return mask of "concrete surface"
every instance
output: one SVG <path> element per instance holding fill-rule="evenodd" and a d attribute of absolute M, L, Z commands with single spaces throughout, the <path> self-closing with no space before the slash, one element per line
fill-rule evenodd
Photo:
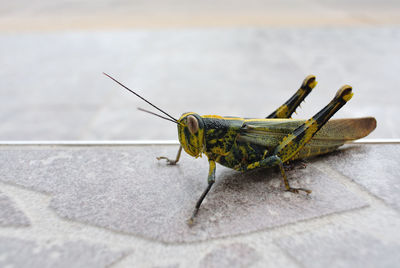
<path fill-rule="evenodd" d="M 303 26 L 362 25 L 391 25 L 400 23 L 399 13 L 400 5 L 397 0 L 370 0 L 366 1 L 350 0 L 346 1 L 320 0 L 295 0 L 289 1 L 267 0 L 249 0 L 245 2 L 238 0 L 191 1 L 177 0 L 161 0 L 145 1 L 141 0 L 121 1 L 104 0 L 98 1 L 86 1 L 46 0 L 33 2 L 24 0 L 12 1 L 1 0 L 0 5 L 0 31 L 14 32 L 19 31 L 55 31 L 77 29 L 115 29 L 138 28 L 195 27 L 226 27 L 294 25 Z"/>
<path fill-rule="evenodd" d="M 205 159 L 195 159 L 184 156 L 178 166 L 168 166 L 155 160 L 156 155 L 175 155 L 176 145 L 118 146 L 0 146 L 0 185 L 4 196 L 14 201 L 15 205 L 29 220 L 30 226 L 21 226 L 16 222 L 0 228 L 0 236 L 3 242 L 0 252 L 0 259 L 5 264 L 25 265 L 31 257 L 40 264 L 49 259 L 56 265 L 58 260 L 78 259 L 77 266 L 82 265 L 125 267 L 197 267 L 266 267 L 322 267 L 328 264 L 333 267 L 394 267 L 398 262 L 400 216 L 396 202 L 400 193 L 393 190 L 373 190 L 396 187 L 395 175 L 397 171 L 399 145 L 349 145 L 330 155 L 309 159 L 306 169 L 295 168 L 287 173 L 292 185 L 310 188 L 314 192 L 309 196 L 285 192 L 278 173 L 273 170 L 263 170 L 242 174 L 218 166 L 217 183 L 207 197 L 198 216 L 196 225 L 190 228 L 184 223 L 205 185 L 207 171 Z M 393 159 L 394 163 L 379 170 L 379 177 L 387 179 L 379 180 L 371 168 L 374 158 Z M 15 260 L 15 252 L 21 252 L 26 258 Z M 48 248 L 31 256 L 37 247 Z M 370 163 L 359 159 L 372 159 Z M 107 253 L 98 255 L 99 250 Z M 9 216 L 0 213 L 1 218 Z M 58 256 L 53 262 L 53 254 Z"/>
<path fill-rule="evenodd" d="M 0 68 L 0 121 L 0 140 L 126 140 L 177 139 L 176 128 L 173 124 L 136 110 L 137 107 L 150 108 L 147 104 L 126 91 L 101 73 L 108 72 L 177 118 L 187 110 L 203 114 L 231 115 L 249 117 L 263 117 L 268 115 L 291 96 L 297 90 L 305 76 L 311 73 L 316 75 L 319 83 L 294 118 L 306 118 L 312 116 L 331 100 L 339 87 L 346 83 L 353 86 L 355 96 L 335 117 L 354 117 L 373 116 L 377 117 L 378 127 L 368 138 L 399 138 L 400 126 L 398 95 L 400 60 L 400 32 L 398 27 L 364 27 L 360 28 L 277 28 L 207 29 L 95 32 L 0 34 L 0 61 L 5 68 Z"/>

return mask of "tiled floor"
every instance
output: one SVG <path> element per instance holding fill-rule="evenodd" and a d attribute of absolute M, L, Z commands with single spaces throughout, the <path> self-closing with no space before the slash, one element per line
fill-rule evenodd
<path fill-rule="evenodd" d="M 396 166 L 387 164 L 385 168 L 375 170 L 374 159 L 398 159 L 399 145 L 349 145 L 337 152 L 309 160 L 305 170 L 299 165 L 287 173 L 293 187 L 305 187 L 313 191 L 310 196 L 285 192 L 279 173 L 273 170 L 260 170 L 243 174 L 217 166 L 217 182 L 207 197 L 192 228 L 185 223 L 190 216 L 196 201 L 207 184 L 207 160 L 184 157 L 177 166 L 168 166 L 154 158 L 159 155 L 174 155 L 177 148 L 173 145 L 89 146 L 0 146 L 0 183 L 2 190 L 0 221 L 1 252 L 3 257 L 0 261 L 3 265 L 14 263 L 23 266 L 34 260 L 38 266 L 49 261 L 56 266 L 69 264 L 102 266 L 114 261 L 119 266 L 165 267 L 172 264 L 176 267 L 185 267 L 189 264 L 202 266 L 215 265 L 229 266 L 230 262 L 248 264 L 260 267 L 282 265 L 293 267 L 305 266 L 322 267 L 328 263 L 336 267 L 395 266 L 398 262 L 400 218 L 398 208 L 398 187 Z M 87 254 L 79 255 L 75 247 L 86 248 Z M 106 253 L 99 259 L 92 257 L 100 251 Z M 24 252 L 23 259 L 17 258 L 17 251 Z M 150 254 L 155 254 L 153 258 L 144 258 Z M 53 258 L 56 251 L 60 258 Z M 77 253 L 81 258 L 73 260 Z"/>

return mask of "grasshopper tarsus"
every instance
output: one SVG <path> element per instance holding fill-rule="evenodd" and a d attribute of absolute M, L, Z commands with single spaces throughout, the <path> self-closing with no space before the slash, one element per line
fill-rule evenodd
<path fill-rule="evenodd" d="M 287 191 L 298 194 L 300 192 L 298 191 L 303 191 L 308 195 L 312 193 L 312 191 L 308 189 L 302 188 L 290 188 L 285 191 Z"/>
<path fill-rule="evenodd" d="M 172 160 L 166 157 L 162 156 L 155 158 L 160 161 L 161 160 L 165 159 L 168 166 L 169 165 L 176 165 L 178 161 L 176 160 Z"/>
<path fill-rule="evenodd" d="M 192 215 L 188 220 L 187 223 L 189 227 L 192 227 L 194 224 L 194 220 L 199 210 L 200 209 L 196 207 Z"/>
<path fill-rule="evenodd" d="M 176 158 L 175 160 L 172 160 L 167 157 L 162 156 L 158 157 L 157 156 L 157 160 L 160 160 L 165 159 L 167 163 L 167 165 L 176 165 L 180 158 L 180 157 L 182 150 L 182 146 L 180 146 L 177 153 Z"/>

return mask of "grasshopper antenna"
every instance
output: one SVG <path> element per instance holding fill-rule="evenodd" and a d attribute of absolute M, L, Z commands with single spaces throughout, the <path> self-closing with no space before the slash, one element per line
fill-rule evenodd
<path fill-rule="evenodd" d="M 144 101 L 164 114 L 168 116 L 170 118 L 176 123 L 178 123 L 178 120 L 173 117 L 167 113 L 150 102 L 132 90 L 130 89 L 126 86 L 122 84 L 122 83 L 118 81 L 114 78 L 107 74 L 103 72 L 103 74 L 111 79 L 127 90 L 129 91 Z M 153 112 L 148 112 L 150 113 L 152 113 Z M 157 116 L 161 117 L 158 115 L 157 115 Z M 147 112 L 149 111 L 145 111 Z M 164 119 L 166 119 L 165 117 Z"/>
<path fill-rule="evenodd" d="M 172 120 L 171 119 L 160 115 L 150 111 L 146 110 L 142 108 L 138 107 L 137 109 L 144 112 L 151 114 L 166 120 L 170 121 L 174 123 L 180 124 L 179 122 Z"/>

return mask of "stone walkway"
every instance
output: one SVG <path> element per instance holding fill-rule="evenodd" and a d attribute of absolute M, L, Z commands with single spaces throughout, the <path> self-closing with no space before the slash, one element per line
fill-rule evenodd
<path fill-rule="evenodd" d="M 205 1 L 162 0 L 146 1 L 62 1 L 0 1 L 0 267 L 181 267 L 397 267 L 400 262 L 400 144 L 351 144 L 332 154 L 308 160 L 305 170 L 299 165 L 287 173 L 292 186 L 312 189 L 310 196 L 285 192 L 279 173 L 274 170 L 258 170 L 244 175 L 217 165 L 217 182 L 204 202 L 194 226 L 190 228 L 185 224 L 199 196 L 206 186 L 207 162 L 205 158 L 193 159 L 184 154 L 178 166 L 167 166 L 154 158 L 160 155 L 175 156 L 178 146 L 155 141 L 177 139 L 176 126 L 138 111 L 137 107 L 149 107 L 101 74 L 109 73 L 176 117 L 185 112 L 264 118 L 290 97 L 308 73 L 316 75 L 318 84 L 294 117 L 307 119 L 330 101 L 339 87 L 345 84 L 353 85 L 354 97 L 335 117 L 376 117 L 379 126 L 367 139 L 399 139 L 400 127 L 399 87 L 400 83 L 400 2 L 391 0 L 369 1 L 296 0 L 288 2 L 273 0 L 227 0 Z M 105 140 L 119 141 L 119 145 L 101 144 Z M 59 145 L 62 140 L 72 141 L 75 145 Z M 97 141 L 98 145 L 84 145 L 87 140 Z M 140 144 L 144 139 L 154 144 Z"/>
<path fill-rule="evenodd" d="M 217 166 L 217 183 L 204 202 L 194 226 L 190 228 L 185 224 L 196 201 L 206 185 L 207 163 L 205 159 L 194 159 L 184 156 L 178 166 L 167 166 L 154 158 L 159 155 L 174 155 L 178 146 L 170 145 L 92 146 L 4 146 L 0 147 L 0 266 L 29 267 L 99 267 L 111 265 L 115 267 L 316 267 L 396 267 L 400 260 L 400 200 L 398 179 L 400 151 L 400 145 L 348 145 L 331 155 L 310 159 L 305 170 L 298 165 L 287 174 L 293 186 L 309 188 L 314 192 L 309 196 L 285 192 L 279 173 L 273 170 L 262 170 L 243 174 Z"/>

